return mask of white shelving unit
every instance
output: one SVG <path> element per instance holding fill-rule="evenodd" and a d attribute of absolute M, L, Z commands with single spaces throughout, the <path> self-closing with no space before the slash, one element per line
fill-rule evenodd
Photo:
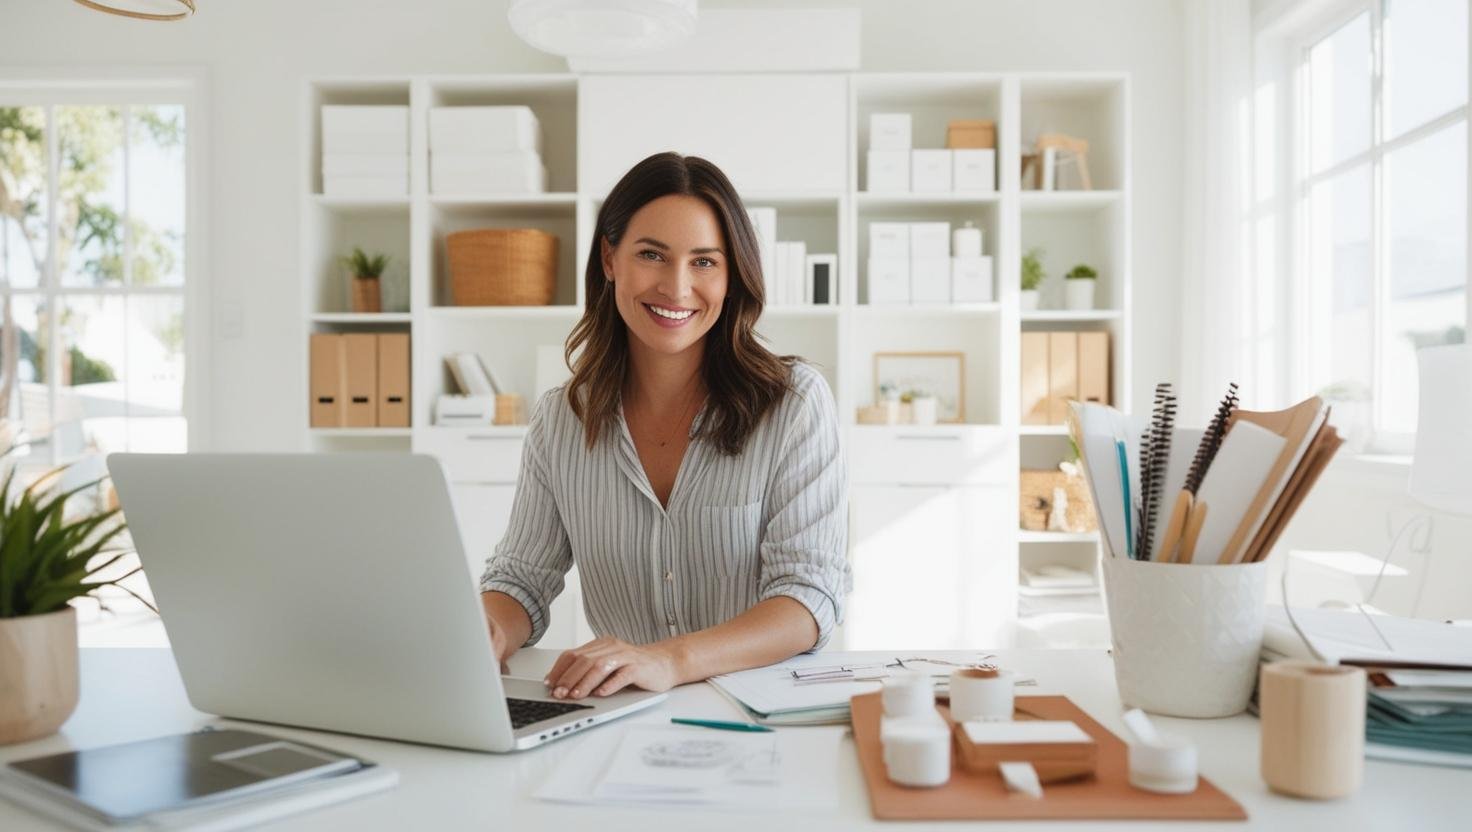
<path fill-rule="evenodd" d="M 1081 329 L 1110 332 L 1113 401 L 1129 404 L 1131 300 L 1128 78 L 1117 73 L 829 73 L 791 76 L 625 76 L 517 75 L 316 79 L 304 85 L 301 184 L 302 359 L 295 389 L 307 391 L 306 331 L 410 331 L 413 369 L 410 429 L 308 429 L 306 394 L 299 396 L 304 451 L 397 450 L 435 453 L 447 462 L 474 571 L 504 530 L 525 430 L 516 427 L 438 428 L 430 424 L 434 397 L 449 388 L 441 357 L 465 349 L 484 355 L 504 385 L 533 401 L 538 347 L 561 347 L 584 307 L 583 277 L 598 209 L 609 182 L 646 152 L 670 148 L 709 157 L 729 173 L 747 203 L 778 208 L 778 239 L 807 241 L 809 253 L 836 252 L 840 260 L 839 305 L 828 307 L 768 307 L 758 326 L 777 352 L 800 354 L 818 365 L 835 391 L 850 457 L 855 591 L 841 645 L 878 648 L 904 637 L 894 605 L 921 605 L 928 611 L 917 623 L 933 646 L 985 647 L 1006 645 L 1017 611 L 1016 577 L 1023 559 L 1056 557 L 1073 563 L 1097 548 L 1097 535 L 1039 535 L 1017 532 L 1017 469 L 1063 459 L 1069 442 L 1062 428 L 1019 424 L 1019 334 L 1025 330 Z M 437 196 L 428 192 L 428 113 L 430 106 L 530 105 L 541 122 L 550 193 Z M 996 302 L 945 306 L 870 306 L 865 281 L 870 221 L 975 222 L 996 268 Z M 868 194 L 864 167 L 869 115 L 876 112 L 911 112 L 915 147 L 943 147 L 946 121 L 958 118 L 992 118 L 998 125 L 998 191 L 988 194 Z M 548 307 L 455 307 L 449 303 L 445 234 L 478 227 L 537 227 L 557 235 L 559 263 L 554 303 Z M 402 198 L 336 198 L 321 195 L 320 106 L 327 104 L 393 104 L 410 106 L 410 193 Z M 964 354 L 964 422 L 930 427 L 856 425 L 855 408 L 872 403 L 876 352 L 958 351 Z M 1019 257 L 1034 244 L 1045 247 L 1048 273 L 1056 278 L 1077 261 L 1099 269 L 1097 311 L 1019 311 Z M 1088 139 L 1095 191 L 1024 191 L 1020 156 L 1039 132 L 1062 132 Z M 348 313 L 346 279 L 336 259 L 355 245 L 390 254 L 381 315 Z M 687 86 L 701 107 L 607 122 L 652 84 L 674 96 Z M 570 642 L 585 634 L 573 579 L 546 643 Z M 805 152 L 823 155 L 810 176 L 781 153 L 804 114 L 819 120 L 802 131 Z M 737 143 L 724 133 L 702 142 L 697 111 L 720 110 L 746 132 Z M 1061 278 L 1044 292 L 1044 307 L 1061 307 Z M 954 575 L 937 598 L 934 569 Z M 922 549 L 932 565 L 924 570 L 910 555 Z M 834 176 L 833 158 L 844 159 L 842 183 Z"/>

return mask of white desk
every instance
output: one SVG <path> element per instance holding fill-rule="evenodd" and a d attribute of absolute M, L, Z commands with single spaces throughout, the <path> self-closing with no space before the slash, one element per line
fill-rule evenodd
<path fill-rule="evenodd" d="M 266 729 L 358 754 L 398 769 L 402 782 L 391 791 L 281 821 L 272 829 L 311 830 L 328 828 L 374 830 L 596 829 L 644 832 L 671 827 L 743 830 L 800 827 L 806 832 L 863 828 L 905 829 L 923 824 L 873 822 L 851 741 L 845 739 L 840 759 L 841 810 L 829 817 L 781 817 L 768 814 L 724 814 L 553 805 L 531 799 L 530 794 L 566 754 L 577 754 L 585 733 L 532 751 L 508 755 L 480 754 L 323 733 L 271 727 Z M 1229 719 L 1206 721 L 1157 719 L 1164 729 L 1192 737 L 1200 744 L 1202 772 L 1246 807 L 1251 829 L 1450 829 L 1464 825 L 1472 772 L 1368 761 L 1365 787 L 1352 799 L 1327 803 L 1299 801 L 1270 794 L 1258 776 L 1257 719 L 1244 715 Z M 0 748 L 0 762 L 76 747 L 87 747 L 194 729 L 219 720 L 190 707 L 169 651 L 160 649 L 96 648 L 81 651 L 81 704 L 60 734 L 30 743 Z M 1003 664 L 1039 680 L 1038 693 L 1065 693 L 1109 729 L 1121 732 L 1120 711 L 1109 658 L 1103 651 L 1013 651 L 1000 653 Z M 626 720 L 664 722 L 671 716 L 730 718 L 734 709 L 705 684 L 677 689 L 666 703 Z M 0 799 L 0 831 L 17 832 L 57 828 Z M 514 658 L 511 669 L 519 675 L 541 674 L 556 657 L 553 651 L 528 650 Z M 1061 828 L 1105 830 L 1140 828 L 1138 823 L 1029 823 L 1030 832 Z M 1217 823 L 1171 824 L 1169 828 L 1241 829 L 1243 824 Z M 592 730 L 619 731 L 618 722 Z M 931 824 L 930 828 L 960 828 L 955 825 Z"/>

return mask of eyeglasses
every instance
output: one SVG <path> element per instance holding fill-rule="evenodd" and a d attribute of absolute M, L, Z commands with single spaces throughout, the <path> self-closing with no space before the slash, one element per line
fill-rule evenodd
<path fill-rule="evenodd" d="M 867 664 L 846 664 L 809 667 L 789 671 L 795 685 L 829 682 L 878 681 L 888 677 L 893 669 L 922 670 L 911 665 L 928 664 L 955 668 L 959 667 L 996 668 L 994 655 L 985 655 L 977 662 L 956 662 L 926 657 L 896 658 L 892 661 Z"/>

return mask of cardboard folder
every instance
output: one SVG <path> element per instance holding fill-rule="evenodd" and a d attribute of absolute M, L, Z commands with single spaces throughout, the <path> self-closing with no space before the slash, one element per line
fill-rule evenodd
<path fill-rule="evenodd" d="M 1068 401 L 1079 399 L 1078 352 L 1078 332 L 1048 332 L 1048 376 L 1049 390 L 1047 411 L 1049 424 L 1064 424 L 1068 413 Z"/>
<path fill-rule="evenodd" d="M 408 427 L 410 423 L 410 341 L 408 333 L 378 333 L 377 338 L 377 424 L 381 427 Z"/>
<path fill-rule="evenodd" d="M 315 333 L 310 336 L 309 347 L 309 426 L 315 428 L 344 426 L 346 417 L 346 371 L 344 345 L 341 334 Z"/>
<path fill-rule="evenodd" d="M 1110 405 L 1109 344 L 1109 332 L 1078 332 L 1078 400 Z"/>
<path fill-rule="evenodd" d="M 1049 392 L 1048 332 L 1022 332 L 1021 337 L 1021 420 L 1023 424 L 1040 425 L 1049 423 L 1047 403 Z"/>
<path fill-rule="evenodd" d="M 377 335 L 373 333 L 349 333 L 343 335 L 346 372 L 346 388 L 347 400 L 344 427 L 375 427 L 377 423 Z"/>

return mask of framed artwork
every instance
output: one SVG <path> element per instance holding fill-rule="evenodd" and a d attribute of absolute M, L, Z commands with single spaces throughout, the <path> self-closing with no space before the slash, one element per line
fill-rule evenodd
<path fill-rule="evenodd" d="M 964 421 L 964 354 L 960 352 L 881 352 L 874 355 L 874 402 L 883 401 L 881 390 L 888 386 L 898 390 L 901 395 L 910 392 L 929 393 L 937 398 L 937 421 L 944 423 L 958 423 Z"/>

